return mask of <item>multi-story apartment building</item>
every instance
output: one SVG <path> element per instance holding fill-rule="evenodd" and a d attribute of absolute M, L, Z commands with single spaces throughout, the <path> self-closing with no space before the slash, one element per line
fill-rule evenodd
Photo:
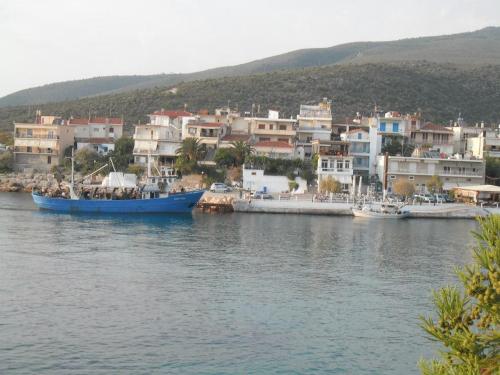
<path fill-rule="evenodd" d="M 297 137 L 296 145 L 298 157 L 309 159 L 312 157 L 312 141 L 314 140 L 327 141 L 331 139 L 332 129 L 332 123 L 331 102 L 325 98 L 317 105 L 301 105 L 299 114 L 297 117 L 298 126 L 296 131 Z"/>
<path fill-rule="evenodd" d="M 414 157 L 388 156 L 387 177 L 388 184 L 387 189 L 391 193 L 393 183 L 400 179 L 402 179 L 412 182 L 415 186 L 417 192 L 423 193 L 427 192 L 426 184 L 432 176 L 437 175 L 443 183 L 443 190 L 449 190 L 455 187 L 471 185 L 479 185 L 484 183 L 485 179 L 485 160 L 453 158 L 440 158 L 438 153 L 427 152 L 423 154 L 423 157 Z M 377 165 L 377 174 L 382 182 L 384 178 L 384 170 L 385 156 L 379 155 Z"/>
<path fill-rule="evenodd" d="M 349 143 L 349 155 L 353 157 L 353 166 L 354 175 L 360 175 L 367 178 L 370 174 L 370 163 L 375 162 L 370 160 L 370 146 L 371 148 L 369 133 L 366 129 L 358 128 L 354 128 L 341 135 L 341 139 Z"/>
<path fill-rule="evenodd" d="M 467 141 L 471 138 L 475 138 L 481 134 L 484 130 L 484 123 L 480 126 L 479 124 L 474 127 L 472 126 L 466 126 L 461 119 L 450 129 L 453 131 L 453 152 L 461 155 L 465 155 L 470 148 Z"/>
<path fill-rule="evenodd" d="M 268 118 L 258 118 L 260 117 L 249 118 L 250 122 L 250 131 L 255 141 L 254 147 L 256 155 L 267 156 L 273 158 L 285 158 L 290 159 L 295 157 L 296 120 L 292 119 L 280 119 L 278 111 L 269 111 Z"/>
<path fill-rule="evenodd" d="M 467 140 L 467 153 L 473 156 L 481 159 L 488 156 L 491 157 L 500 157 L 500 124 L 498 129 L 482 129 L 482 132 L 478 136 L 474 137 L 469 137 Z"/>
<path fill-rule="evenodd" d="M 198 139 L 200 144 L 206 145 L 207 149 L 217 149 L 222 139 L 228 132 L 228 127 L 226 123 L 222 122 L 217 122 L 213 123 L 200 121 L 197 119 L 188 122 L 185 126 L 185 130 L 183 133 L 183 139 L 190 137 Z"/>
<path fill-rule="evenodd" d="M 38 111 L 35 123 L 15 123 L 14 154 L 14 161 L 15 169 L 19 171 L 25 171 L 29 170 L 45 172 L 50 171 L 51 167 L 59 165 L 63 162 L 65 148 L 73 145 L 74 141 L 74 132 L 72 127 L 66 125 L 62 118 L 54 116 L 42 116 Z"/>
<path fill-rule="evenodd" d="M 90 119 L 82 118 L 72 118 L 68 120 L 68 126 L 71 126 L 74 130 L 75 141 L 78 149 L 85 148 L 85 147 L 90 148 L 101 154 L 105 155 L 110 151 L 114 151 L 114 144 L 116 140 L 122 137 L 123 133 L 123 127 L 124 123 L 122 118 L 95 117 Z"/>
<path fill-rule="evenodd" d="M 318 186 L 320 185 L 322 180 L 328 178 L 329 176 L 341 183 L 343 193 L 344 192 L 349 192 L 352 186 L 352 178 L 354 174 L 353 165 L 353 157 L 349 153 L 349 143 L 345 141 L 329 141 L 326 147 L 323 142 L 317 140 L 313 141 L 312 149 L 313 153 L 318 155 L 317 175 L 318 177 Z"/>
<path fill-rule="evenodd" d="M 183 130 L 187 123 L 195 117 L 191 113 L 184 111 L 166 111 L 162 109 L 161 111 L 156 111 L 148 116 L 150 120 L 148 124 L 140 124 L 135 126 L 134 141 L 134 157 L 135 163 L 142 164 L 146 164 L 149 156 L 151 161 L 159 165 L 167 165 L 173 163 L 177 155 L 177 151 L 181 145 L 182 141 Z"/>
<path fill-rule="evenodd" d="M 410 144 L 422 149 L 434 150 L 444 154 L 453 155 L 453 131 L 443 126 L 428 122 L 419 128 L 410 129 Z"/>

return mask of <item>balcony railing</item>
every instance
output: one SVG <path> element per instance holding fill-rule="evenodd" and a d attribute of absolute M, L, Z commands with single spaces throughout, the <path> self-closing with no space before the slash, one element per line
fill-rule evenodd
<path fill-rule="evenodd" d="M 15 138 L 20 139 L 49 139 L 51 140 L 56 139 L 56 140 L 60 138 L 58 135 L 40 135 L 34 134 L 36 135 L 21 134 L 17 134 L 16 132 L 15 137 Z"/>
<path fill-rule="evenodd" d="M 352 168 L 321 168 L 321 171 L 324 172 L 345 172 L 352 173 Z"/>

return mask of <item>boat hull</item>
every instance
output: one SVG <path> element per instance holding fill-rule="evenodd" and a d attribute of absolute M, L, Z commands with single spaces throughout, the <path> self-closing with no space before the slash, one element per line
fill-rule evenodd
<path fill-rule="evenodd" d="M 41 209 L 69 213 L 102 213 L 106 214 L 135 213 L 190 213 L 195 205 L 197 204 L 204 192 L 203 190 L 189 192 L 172 194 L 167 197 L 152 199 L 135 199 L 113 200 L 88 200 L 82 199 L 74 200 L 70 199 L 46 197 L 32 193 L 34 203 Z"/>
<path fill-rule="evenodd" d="M 406 218 L 411 214 L 408 212 L 402 212 L 398 214 L 394 213 L 386 213 L 371 211 L 362 210 L 353 208 L 352 211 L 354 216 L 357 217 L 369 218 L 382 219 L 401 219 Z"/>

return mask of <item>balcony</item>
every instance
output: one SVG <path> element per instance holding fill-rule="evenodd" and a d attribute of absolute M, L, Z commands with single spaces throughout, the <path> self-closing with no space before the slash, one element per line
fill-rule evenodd
<path fill-rule="evenodd" d="M 58 150 L 56 150 L 48 148 L 40 148 L 34 147 L 36 148 L 20 147 L 16 146 L 14 149 L 14 153 L 21 154 L 43 155 L 50 155 L 55 156 L 59 155 L 59 154 Z"/>
<path fill-rule="evenodd" d="M 24 133 L 16 133 L 15 136 L 16 139 L 41 139 L 58 140 L 59 138 L 59 136 L 58 135 L 54 135 L 46 134 L 47 135 L 41 134 L 34 134 L 32 135 Z"/>
<path fill-rule="evenodd" d="M 296 131 L 292 129 L 292 130 L 265 129 L 259 129 L 257 128 L 252 131 L 256 135 L 266 135 L 285 136 L 294 136 L 296 135 Z"/>
<path fill-rule="evenodd" d="M 448 176 L 471 177 L 480 177 L 484 176 L 484 172 L 476 171 L 475 172 L 471 171 L 462 171 L 454 170 L 456 171 L 451 170 L 453 171 L 439 171 L 435 172 L 439 175 Z"/>

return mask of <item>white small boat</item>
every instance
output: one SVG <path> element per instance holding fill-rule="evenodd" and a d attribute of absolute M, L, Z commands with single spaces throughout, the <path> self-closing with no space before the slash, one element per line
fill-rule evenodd
<path fill-rule="evenodd" d="M 408 217 L 410 213 L 408 210 L 402 210 L 403 206 L 399 206 L 394 204 L 384 203 L 378 205 L 371 205 L 367 204 L 360 206 L 352 208 L 353 215 L 356 217 L 372 218 L 389 219 L 400 219 Z"/>

